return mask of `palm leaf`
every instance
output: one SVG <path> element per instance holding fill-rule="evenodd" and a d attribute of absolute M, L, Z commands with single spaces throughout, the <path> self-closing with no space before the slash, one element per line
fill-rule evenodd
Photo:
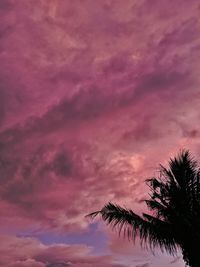
<path fill-rule="evenodd" d="M 141 241 L 141 245 L 149 243 L 149 248 L 159 247 L 163 250 L 164 249 L 171 254 L 175 253 L 177 248 L 175 240 L 172 233 L 173 233 L 172 229 L 170 225 L 162 221 L 152 217 L 150 215 L 144 214 L 144 218 L 135 214 L 132 210 L 123 208 L 118 205 L 109 202 L 108 204 L 103 207 L 100 211 L 94 212 L 88 215 L 88 216 L 93 218 L 100 214 L 101 218 L 108 223 L 113 228 L 118 228 L 120 234 L 123 229 L 124 233 L 124 236 L 127 236 L 129 240 L 131 239 L 135 241 L 136 236 L 138 235 Z"/>

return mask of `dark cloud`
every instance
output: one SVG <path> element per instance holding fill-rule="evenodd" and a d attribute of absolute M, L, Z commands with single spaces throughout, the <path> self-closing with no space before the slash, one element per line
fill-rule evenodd
<path fill-rule="evenodd" d="M 48 172 L 53 171 L 57 176 L 68 177 L 73 176 L 73 165 L 72 160 L 69 155 L 69 152 L 65 151 L 59 151 L 50 162 L 47 163 L 41 168 L 40 175 L 42 175 Z"/>
<path fill-rule="evenodd" d="M 70 263 L 63 262 L 60 262 L 56 263 L 47 263 L 45 267 L 69 267 L 73 265 Z"/>
<path fill-rule="evenodd" d="M 10 0 L 1 0 L 0 5 L 0 10 L 6 11 L 11 8 L 12 4 Z"/>
<path fill-rule="evenodd" d="M 154 72 L 150 73 L 147 74 L 142 77 L 139 85 L 137 89 L 137 93 L 139 94 L 143 94 L 145 92 L 149 91 L 166 90 L 170 90 L 172 85 L 174 87 L 180 84 L 184 84 L 186 79 L 188 75 L 185 73 L 180 73 L 177 71 L 172 71 L 168 69 L 158 70 L 157 68 Z"/>

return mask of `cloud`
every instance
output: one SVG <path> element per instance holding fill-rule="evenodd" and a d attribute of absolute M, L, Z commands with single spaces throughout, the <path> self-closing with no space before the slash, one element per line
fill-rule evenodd
<path fill-rule="evenodd" d="M 32 238 L 19 238 L 12 236 L 1 236 L 1 239 L 3 242 L 0 247 L 0 251 L 2 256 L 0 260 L 0 265 L 3 266 L 16 267 L 20 266 L 27 267 L 68 267 L 73 266 L 77 267 L 84 266 L 90 267 L 95 266 L 99 267 L 103 266 L 108 267 L 125 267 L 125 265 L 114 263 L 115 259 L 108 255 L 98 256 L 92 256 L 91 254 L 92 248 L 82 245 L 68 245 L 64 244 L 56 245 L 46 246 L 42 244 L 37 240 Z"/>
<path fill-rule="evenodd" d="M 9 267 L 46 267 L 45 264 L 36 261 L 31 259 L 28 259 L 24 261 L 17 261 L 15 262 L 10 264 Z M 64 264 L 63 267 L 65 266 Z M 63 266 L 58 266 L 61 267 Z"/>
<path fill-rule="evenodd" d="M 180 262 L 180 257 L 177 257 L 169 263 L 174 264 L 178 262 L 179 260 Z"/>
<path fill-rule="evenodd" d="M 152 4 L 148 1 L 127 1 L 126 5 L 121 1 L 98 1 L 86 0 L 83 5 L 76 1 L 51 1 L 47 3 L 41 0 L 35 1 L 1 1 L 0 10 L 2 21 L 0 28 L 0 164 L 0 206 L 2 231 L 20 229 L 41 231 L 45 229 L 70 233 L 76 231 L 85 231 L 89 222 L 83 217 L 89 212 L 101 208 L 105 201 L 113 201 L 124 204 L 136 210 L 142 210 L 141 201 L 147 194 L 143 181 L 150 176 L 156 174 L 158 163 L 164 163 L 182 147 L 190 148 L 195 156 L 199 156 L 199 80 L 199 4 L 197 0 L 185 1 L 156 1 Z M 36 265 L 45 263 L 37 262 L 35 258 L 27 258 L 23 264 Z M 15 265 L 22 264 L 16 259 Z"/>
<path fill-rule="evenodd" d="M 145 263 L 145 264 L 135 266 L 138 267 L 149 267 L 150 266 L 149 263 Z"/>

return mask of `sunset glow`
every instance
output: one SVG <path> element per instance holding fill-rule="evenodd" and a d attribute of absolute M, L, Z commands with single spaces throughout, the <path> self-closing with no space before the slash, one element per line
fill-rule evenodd
<path fill-rule="evenodd" d="M 181 256 L 173 257 L 155 250 L 155 255 L 140 248 L 139 243 L 133 244 L 121 238 L 98 220 L 90 221 L 85 215 L 100 208 L 110 200 L 140 212 L 144 209 L 143 199 L 148 196 L 148 188 L 144 182 L 148 178 L 158 174 L 159 163 L 166 164 L 169 158 L 183 148 L 190 149 L 193 155 L 200 161 L 200 89 L 200 3 L 196 0 L 152 1 L 144 0 L 0 0 L 0 169 L 0 242 L 0 266 L 17 267 L 184 267 Z"/>

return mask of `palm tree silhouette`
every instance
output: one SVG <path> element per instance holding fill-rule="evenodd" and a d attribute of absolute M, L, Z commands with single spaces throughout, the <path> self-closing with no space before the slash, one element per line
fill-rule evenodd
<path fill-rule="evenodd" d="M 111 226 L 118 229 L 119 233 L 124 232 L 124 236 L 135 241 L 136 236 L 140 236 L 141 244 L 151 249 L 158 247 L 162 250 L 165 250 L 172 255 L 176 254 L 178 248 L 182 251 L 183 258 L 187 265 L 193 267 L 200 267 L 200 252 L 199 248 L 200 244 L 200 169 L 195 161 L 187 150 L 183 150 L 174 158 L 169 161 L 169 166 L 166 168 L 160 164 L 160 174 L 158 178 L 153 178 L 146 180 L 150 190 L 150 199 L 144 200 L 150 211 L 150 214 L 143 213 L 141 217 L 131 210 L 109 202 L 100 210 L 86 215 L 93 218 L 98 215 Z"/>

